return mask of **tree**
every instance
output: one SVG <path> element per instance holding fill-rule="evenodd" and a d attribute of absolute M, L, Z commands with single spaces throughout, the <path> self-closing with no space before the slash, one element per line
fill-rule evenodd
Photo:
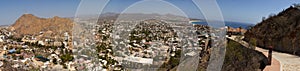
<path fill-rule="evenodd" d="M 277 15 L 273 13 L 272 13 L 270 14 L 269 14 L 268 18 L 271 18 Z"/>
<path fill-rule="evenodd" d="M 96 46 L 98 52 L 105 50 L 106 50 L 106 45 L 102 44 L 98 46 Z"/>
<path fill-rule="evenodd" d="M 249 42 L 249 46 L 251 49 L 255 49 L 255 48 L 257 44 L 257 40 L 255 38 L 251 38 Z"/>
<path fill-rule="evenodd" d="M 266 20 L 266 17 L 262 17 L 262 21 Z"/>
<path fill-rule="evenodd" d="M 54 65 L 55 64 L 57 64 L 57 59 L 55 57 L 53 60 Z"/>
<path fill-rule="evenodd" d="M 72 55 L 70 54 L 64 54 L 66 55 L 62 55 L 60 58 L 62 59 L 63 63 L 68 61 L 72 61 L 74 59 Z"/>
<path fill-rule="evenodd" d="M 65 44 L 62 42 L 61 41 L 62 46 L 61 44 L 61 48 L 65 48 Z"/>
<path fill-rule="evenodd" d="M 19 54 L 21 53 L 21 50 L 19 49 L 17 49 L 16 53 Z"/>

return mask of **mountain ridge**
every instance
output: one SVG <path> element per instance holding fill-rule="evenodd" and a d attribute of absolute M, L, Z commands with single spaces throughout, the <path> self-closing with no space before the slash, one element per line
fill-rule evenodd
<path fill-rule="evenodd" d="M 13 33 L 20 37 L 26 35 L 36 35 L 40 33 L 41 32 L 45 32 L 49 31 L 54 32 L 50 34 L 57 35 L 61 35 L 66 32 L 71 32 L 73 25 L 74 24 L 72 20 L 68 18 L 63 18 L 56 16 L 55 16 L 51 18 L 41 18 L 36 16 L 32 14 L 24 14 L 18 18 L 16 22 L 9 27 L 11 31 L 15 32 Z"/>

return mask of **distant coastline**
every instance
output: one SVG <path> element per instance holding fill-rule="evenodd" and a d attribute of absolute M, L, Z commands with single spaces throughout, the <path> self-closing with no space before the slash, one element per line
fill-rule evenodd
<path fill-rule="evenodd" d="M 9 27 L 11 25 L 0 25 L 0 27 Z"/>
<path fill-rule="evenodd" d="M 241 27 L 245 29 L 250 29 L 250 26 L 254 26 L 256 24 L 245 23 L 235 22 L 225 21 L 225 26 L 234 27 L 232 28 L 237 28 Z M 206 22 L 190 22 L 193 24 L 199 24 L 204 25 L 208 25 L 208 23 Z"/>

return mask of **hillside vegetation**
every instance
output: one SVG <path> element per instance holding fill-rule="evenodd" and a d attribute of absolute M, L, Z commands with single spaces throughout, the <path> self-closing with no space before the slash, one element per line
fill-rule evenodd
<path fill-rule="evenodd" d="M 226 54 L 223 67 L 222 66 L 222 71 L 255 71 L 260 70 L 265 68 L 267 61 L 267 57 L 262 54 L 262 53 L 245 47 L 240 44 L 239 43 L 229 39 L 227 39 L 228 41 L 227 40 Z"/>
<path fill-rule="evenodd" d="M 251 39 L 256 39 L 257 41 L 257 45 L 261 47 L 265 48 L 270 45 L 273 46 L 274 50 L 278 51 L 285 52 L 293 54 L 300 55 L 300 48 L 299 50 L 300 39 L 299 34 L 300 36 L 300 14 L 299 5 L 292 6 L 275 15 L 270 15 L 270 17 L 266 19 L 263 19 L 263 21 L 259 23 L 245 33 L 245 40 L 248 41 Z"/>

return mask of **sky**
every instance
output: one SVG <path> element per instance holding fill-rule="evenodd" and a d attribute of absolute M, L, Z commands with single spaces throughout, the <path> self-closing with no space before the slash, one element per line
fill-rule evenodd
<path fill-rule="evenodd" d="M 76 13 L 78 6 L 80 6 L 80 0 L 1 0 L 0 3 L 0 25 L 10 25 L 14 23 L 22 14 L 28 13 L 33 14 L 39 17 L 48 18 L 55 16 L 66 17 L 74 17 Z M 221 12 L 224 18 L 224 20 L 229 21 L 246 23 L 255 24 L 261 21 L 262 17 L 266 17 L 271 14 L 276 14 L 284 9 L 288 8 L 290 6 L 295 3 L 300 3 L 300 0 L 217 0 L 217 4 L 219 5 Z M 204 18 L 201 12 L 191 0 L 164 0 L 174 5 L 184 12 L 188 17 L 193 18 L 198 18 L 202 19 Z M 122 12 L 131 5 L 139 1 L 140 0 L 111 0 L 106 6 L 103 11 L 104 12 L 114 12 L 118 13 Z M 161 7 L 160 6 L 159 4 L 156 6 L 147 6 L 147 8 L 146 8 L 141 7 L 141 12 L 142 10 L 149 11 L 146 9 L 151 9 L 156 10 Z M 87 10 L 86 13 L 90 13 L 90 10 Z M 90 2 L 96 4 L 98 2 L 96 1 L 94 2 Z M 165 11 L 166 10 L 162 9 L 161 11 Z M 149 7 L 154 7 L 152 8 L 148 8 Z M 89 8 L 92 9 L 96 9 L 94 8 Z M 104 3 L 100 3 L 98 4 L 102 4 Z M 94 0 L 89 0 L 92 1 Z"/>

